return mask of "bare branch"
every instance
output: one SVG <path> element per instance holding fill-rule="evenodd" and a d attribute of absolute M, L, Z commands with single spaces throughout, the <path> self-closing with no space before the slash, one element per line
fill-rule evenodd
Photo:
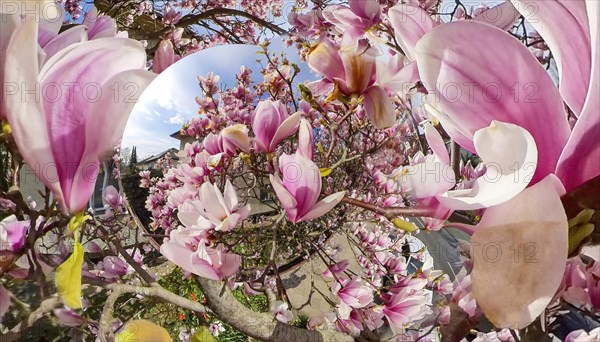
<path fill-rule="evenodd" d="M 313 342 L 324 341 L 330 342 L 339 341 L 355 341 L 352 337 L 346 334 L 340 332 L 328 330 L 316 331 L 298 328 L 275 320 L 271 314 L 255 312 L 246 307 L 237 300 L 223 282 L 200 277 L 195 277 L 196 281 L 201 287 L 207 301 L 207 304 L 213 312 L 225 322 L 248 336 L 265 341 L 286 341 L 290 342 L 297 341 L 309 341 Z"/>

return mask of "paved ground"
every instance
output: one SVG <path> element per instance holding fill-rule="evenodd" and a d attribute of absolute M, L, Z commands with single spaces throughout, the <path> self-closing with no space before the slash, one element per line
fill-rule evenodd
<path fill-rule="evenodd" d="M 329 312 L 334 308 L 326 298 L 335 301 L 330 289 L 331 280 L 325 280 L 321 273 L 327 268 L 318 256 L 314 256 L 300 266 L 283 274 L 282 279 L 291 303 L 296 308 L 304 315 L 311 317 L 319 313 Z M 459 272 L 460 267 L 457 263 L 459 256 L 457 250 L 458 241 L 448 232 L 423 232 L 416 236 L 427 246 L 434 259 L 434 265 L 436 269 L 440 269 L 452 277 Z M 338 234 L 333 237 L 335 243 L 342 247 L 339 260 L 347 259 L 351 262 L 348 269 L 360 275 L 362 271 L 356 260 L 356 255 L 360 252 L 350 245 L 345 234 Z"/>

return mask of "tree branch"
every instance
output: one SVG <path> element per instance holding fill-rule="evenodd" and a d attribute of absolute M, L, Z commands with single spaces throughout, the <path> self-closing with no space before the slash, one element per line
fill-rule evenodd
<path fill-rule="evenodd" d="M 206 312 L 205 306 L 199 303 L 177 295 L 165 289 L 158 284 L 154 284 L 148 287 L 134 286 L 125 284 L 113 283 L 105 286 L 105 288 L 112 291 L 107 299 L 103 309 L 101 318 L 99 324 L 100 330 L 99 335 L 103 342 L 112 340 L 113 334 L 111 330 L 112 313 L 114 308 L 115 303 L 121 295 L 128 293 L 140 295 L 147 297 L 153 297 L 161 299 L 164 301 L 192 311 L 202 313 Z"/>
<path fill-rule="evenodd" d="M 200 21 L 219 16 L 238 16 L 246 18 L 261 26 L 262 26 L 279 35 L 286 33 L 285 30 L 272 23 L 257 17 L 249 13 L 243 11 L 227 8 L 215 8 L 196 14 L 190 14 L 185 16 L 177 23 L 176 27 L 185 27 L 196 24 Z M 174 28 L 169 26 L 148 35 L 148 39 L 155 39 L 159 38 Z"/>
<path fill-rule="evenodd" d="M 61 303 L 57 297 L 52 297 L 54 298 L 49 298 L 42 301 L 39 307 L 34 311 L 25 319 L 14 327 L 6 334 L 0 334 L 0 341 L 5 342 L 10 342 L 18 340 L 22 334 L 35 324 L 35 322 L 42 318 L 46 314 L 61 304 Z"/>
<path fill-rule="evenodd" d="M 216 281 L 196 276 L 195 279 L 200 286 L 211 310 L 221 319 L 228 324 L 234 327 L 246 335 L 264 341 L 271 341 L 275 342 L 284 341 L 295 342 L 293 341 L 330 342 L 338 341 L 343 342 L 355 341 L 351 336 L 335 331 L 328 330 L 316 331 L 298 328 L 275 320 L 271 314 L 254 312 L 243 305 L 234 297 L 229 289 L 220 281 Z"/>

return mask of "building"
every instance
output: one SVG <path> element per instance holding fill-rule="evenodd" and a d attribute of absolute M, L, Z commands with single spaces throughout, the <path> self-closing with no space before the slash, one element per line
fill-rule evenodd
<path fill-rule="evenodd" d="M 178 150 L 174 148 L 170 148 L 156 155 L 151 156 L 137 163 L 136 165 L 139 169 L 144 170 L 148 170 L 152 169 L 157 168 L 157 163 L 159 159 L 164 158 L 168 153 L 175 166 L 180 157 L 177 154 Z"/>

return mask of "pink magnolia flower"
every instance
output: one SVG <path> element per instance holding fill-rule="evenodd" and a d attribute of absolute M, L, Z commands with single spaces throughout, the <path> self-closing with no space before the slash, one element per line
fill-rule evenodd
<path fill-rule="evenodd" d="M 599 36 L 597 19 L 600 15 L 600 5 L 596 2 L 538 1 L 541 25 L 537 30 L 548 43 L 553 53 L 560 56 L 561 74 L 560 93 L 545 70 L 527 48 L 508 34 L 484 24 L 459 22 L 447 24 L 426 34 L 416 45 L 416 59 L 424 86 L 430 94 L 434 94 L 441 113 L 438 118 L 450 136 L 464 148 L 474 152 L 474 132 L 496 119 L 525 128 L 534 139 L 539 151 L 536 169 L 530 168 L 533 185 L 505 203 L 487 209 L 470 242 L 483 244 L 500 241 L 538 246 L 535 267 L 526 260 L 515 261 L 504 256 L 492 266 L 481 254 L 474 256 L 473 292 L 486 316 L 498 327 L 526 326 L 542 313 L 559 287 L 566 263 L 568 228 L 565 211 L 559 197 L 600 174 L 600 100 L 596 95 L 600 90 L 600 78 L 596 76 L 600 62 Z M 451 99 L 443 89 L 450 84 L 475 84 L 473 96 L 463 96 Z M 579 119 L 572 130 L 569 125 L 563 99 Z M 581 47 L 575 54 L 571 45 L 557 43 L 572 36 L 577 38 L 573 43 Z M 496 90 L 491 102 L 489 93 L 483 91 L 483 85 L 495 84 Z M 510 88 L 516 85 L 521 92 L 529 90 L 526 100 L 520 91 L 518 99 Z M 550 24 L 556 21 L 571 22 L 573 26 L 559 27 Z M 512 151 L 520 148 L 508 143 L 503 150 Z M 488 61 L 493 61 L 496 67 L 490 70 Z M 513 73 L 505 73 L 498 70 L 518 70 Z"/>
<path fill-rule="evenodd" d="M 301 113 L 297 112 L 290 116 L 284 104 L 280 101 L 265 100 L 260 102 L 256 108 L 252 118 L 252 129 L 255 135 L 255 142 L 258 150 L 264 152 L 274 152 L 280 142 L 295 133 L 298 129 Z"/>
<path fill-rule="evenodd" d="M 228 179 L 225 184 L 225 188 L 222 194 L 216 184 L 207 183 L 203 183 L 199 190 L 198 198 L 185 201 L 179 207 L 178 217 L 181 223 L 188 228 L 194 228 L 206 230 L 213 229 L 217 231 L 231 231 L 241 221 L 247 218 L 250 212 L 251 208 L 249 204 L 243 205 L 239 202 L 238 197 L 234 188 Z"/>
<path fill-rule="evenodd" d="M 109 206 L 113 209 L 117 209 L 118 208 L 124 204 L 124 199 L 119 193 L 117 189 L 113 186 L 108 186 L 103 190 L 102 195 L 102 199 L 105 206 Z"/>
<path fill-rule="evenodd" d="M 473 342 L 516 342 L 512 334 L 509 329 L 503 329 L 498 332 L 493 331 L 489 333 L 485 333 L 479 332 Z"/>
<path fill-rule="evenodd" d="M 180 162 L 177 168 L 178 172 L 177 179 L 183 182 L 183 183 L 195 185 L 196 184 L 201 184 L 204 182 L 205 178 L 210 172 L 208 162 L 211 156 L 206 150 L 202 150 L 193 157 L 193 164 Z"/>
<path fill-rule="evenodd" d="M 117 278 L 120 276 L 126 275 L 128 272 L 128 264 L 122 259 L 116 256 L 108 256 L 103 259 L 101 265 L 100 262 L 97 268 L 102 270 L 99 275 L 102 277 L 110 279 Z"/>
<path fill-rule="evenodd" d="M 58 308 L 53 310 L 54 315 L 58 318 L 61 324 L 65 326 L 72 327 L 83 325 L 86 321 L 82 316 L 78 314 L 73 310 L 68 307 Z"/>
<path fill-rule="evenodd" d="M 347 38 L 355 42 L 364 37 L 369 28 L 377 24 L 381 21 L 381 16 L 382 12 L 380 4 L 374 0 L 348 0 L 348 6 L 336 5 L 327 6 L 322 13 L 324 18 L 335 26 L 341 33 L 350 32 Z"/>
<path fill-rule="evenodd" d="M 295 223 L 299 222 L 308 221 L 322 216 L 334 208 L 344 197 L 345 191 L 335 193 L 318 202 L 318 198 L 321 192 L 321 178 L 319 170 L 314 162 L 299 153 L 292 155 L 283 154 L 279 160 L 280 170 L 283 176 L 283 180 L 277 175 L 270 175 L 270 181 L 277 196 L 287 214 L 288 220 Z"/>
<path fill-rule="evenodd" d="M 174 25 L 178 23 L 182 16 L 182 15 L 181 11 L 177 11 L 168 3 L 166 3 L 163 7 L 163 22 L 167 25 Z"/>
<path fill-rule="evenodd" d="M 396 120 L 396 114 L 392 101 L 382 86 L 375 83 L 375 57 L 376 51 L 372 48 L 359 47 L 355 48 L 341 47 L 325 36 L 306 58 L 310 69 L 325 77 L 326 83 L 335 83 L 342 94 L 349 96 L 364 96 L 363 108 L 366 114 L 376 128 L 383 129 L 392 126 Z"/>
<path fill-rule="evenodd" d="M 406 57 L 413 61 L 416 59 L 416 47 L 417 43 L 424 35 L 440 25 L 425 9 L 414 3 L 419 0 L 413 0 L 412 3 L 403 3 L 390 8 L 389 13 L 390 23 L 394 31 L 395 38 Z M 473 21 L 477 22 L 481 22 L 495 26 L 503 30 L 507 30 L 511 28 L 518 17 L 519 13 L 509 1 L 504 1 L 499 4 L 491 8 L 485 10 L 481 10 L 473 15 Z"/>
<path fill-rule="evenodd" d="M 361 308 L 365 307 L 373 302 L 373 290 L 369 287 L 365 285 L 362 285 L 362 281 L 360 277 L 357 277 L 343 285 L 338 282 L 334 282 L 332 286 L 332 292 L 338 297 L 339 297 L 342 303 L 352 308 Z"/>
<path fill-rule="evenodd" d="M 222 138 L 218 135 L 213 133 L 209 133 L 204 139 L 202 144 L 206 151 L 211 155 L 215 155 L 220 153 L 223 152 L 222 142 Z"/>
<path fill-rule="evenodd" d="M 180 56 L 176 55 L 174 49 L 173 45 L 171 41 L 165 39 L 160 42 L 154 56 L 152 64 L 152 71 L 158 74 L 162 72 L 181 58 Z"/>
<path fill-rule="evenodd" d="M 27 17 L 16 28 L 8 45 L 4 68 L 4 82 L 20 86 L 10 93 L 6 93 L 5 114 L 11 127 L 14 140 L 25 161 L 40 179 L 53 193 L 63 211 L 73 213 L 84 209 L 93 191 L 101 159 L 112 154 L 113 148 L 121 137 L 129 114 L 135 101 L 125 101 L 125 91 L 115 93 L 115 89 L 124 89 L 128 84 L 136 86 L 139 92 L 152 78 L 151 74 L 143 70 L 146 62 L 145 52 L 140 43 L 133 40 L 120 38 L 102 38 L 69 45 L 46 60 L 40 70 L 38 63 L 37 22 Z M 83 90 L 91 85 L 96 89 L 94 102 L 88 97 L 95 92 Z M 73 86 L 70 91 L 59 87 L 70 82 Z M 91 62 L 107 65 L 101 68 L 90 67 Z M 34 94 L 26 95 L 24 86 L 34 90 Z"/>
<path fill-rule="evenodd" d="M 298 152 L 303 155 L 308 159 L 313 160 L 314 156 L 314 134 L 312 126 L 308 120 L 304 118 L 300 120 L 298 138 Z"/>
<path fill-rule="evenodd" d="M 587 279 L 586 266 L 579 257 L 575 257 L 568 260 L 566 266 L 561 286 L 560 295 L 567 302 L 577 307 L 582 307 L 589 303 L 590 299 L 589 295 L 586 291 L 587 283 Z"/>
<path fill-rule="evenodd" d="M 279 301 L 275 302 L 271 311 L 277 320 L 283 323 L 287 323 L 289 321 L 293 319 L 293 314 L 292 312 L 288 310 L 288 303 L 282 302 L 283 301 Z"/>
<path fill-rule="evenodd" d="M 470 317 L 476 317 L 479 313 L 477 303 L 472 293 L 472 283 L 470 275 L 463 275 L 455 284 L 451 299 L 454 302 Z"/>
<path fill-rule="evenodd" d="M 586 275 L 587 284 L 586 284 L 590 301 L 591 306 L 596 310 L 600 310 L 600 263 L 594 261 L 594 265 L 590 267 L 587 271 L 587 277 Z"/>
<path fill-rule="evenodd" d="M 25 242 L 26 233 L 30 226 L 30 220 L 18 221 L 15 215 L 11 215 L 3 219 L 0 223 L 0 251 L 8 250 L 14 252 L 20 250 L 24 246 Z"/>
<path fill-rule="evenodd" d="M 220 133 L 220 138 L 222 138 L 222 149 L 224 153 L 230 156 L 233 156 L 237 154 L 237 149 L 238 149 L 246 153 L 250 153 L 250 139 L 248 136 L 248 129 L 246 125 L 242 124 L 234 124 L 223 129 Z"/>
<path fill-rule="evenodd" d="M 213 280 L 220 280 L 230 276 L 237 272 L 241 263 L 241 256 L 234 254 L 225 252 L 223 245 L 219 245 L 217 248 L 209 247 L 207 241 L 198 234 L 189 233 L 193 230 L 180 228 L 176 230 L 171 231 L 170 238 L 161 245 L 160 252 L 168 259 L 180 267 L 185 271 Z"/>
<path fill-rule="evenodd" d="M 109 16 L 105 15 L 98 16 L 98 9 L 94 6 L 87 11 L 84 17 L 82 24 L 87 27 L 87 35 L 89 39 L 93 39 L 105 37 L 114 37 L 118 35 L 116 20 Z M 122 35 L 125 36 L 126 32 Z"/>
<path fill-rule="evenodd" d="M 429 304 L 426 296 L 422 293 L 408 294 L 410 293 L 405 290 L 393 295 L 385 302 L 383 313 L 387 319 L 393 332 L 396 334 L 402 333 L 406 325 L 423 318 L 428 311 L 427 305 Z"/>
<path fill-rule="evenodd" d="M 343 260 L 330 266 L 321 274 L 326 278 L 334 278 L 334 274 L 337 275 L 342 274 L 347 268 L 350 262 L 346 259 Z"/>
<path fill-rule="evenodd" d="M 475 152 L 474 133 L 496 120 L 521 126 L 533 136 L 538 149 L 538 161 L 523 172 L 533 176 L 532 185 L 551 173 L 556 173 L 569 192 L 586 181 L 600 174 L 600 115 L 600 101 L 595 94 L 599 92 L 600 81 L 599 77 L 590 77 L 590 70 L 583 76 L 577 69 L 578 82 L 569 89 L 562 89 L 562 93 L 568 92 L 565 102 L 571 95 L 586 99 L 585 106 L 574 113 L 580 115 L 574 128 L 570 129 L 562 97 L 549 75 L 527 48 L 508 34 L 483 24 L 458 22 L 446 24 L 426 34 L 416 46 L 416 60 L 423 83 L 430 94 L 435 94 L 435 105 L 439 107 L 438 118 L 448 134 L 464 148 Z M 571 60 L 573 65 L 584 66 L 589 62 L 596 71 L 600 62 L 598 39 L 591 39 L 584 51 L 593 50 L 594 56 L 579 53 Z M 442 90 L 450 84 L 476 84 L 472 95 L 451 99 L 448 91 Z M 590 18 L 596 18 L 598 10 L 596 2 L 577 2 L 578 6 L 586 6 Z M 587 20 L 579 22 L 577 27 L 597 37 L 596 25 L 587 26 Z M 555 31 L 537 30 L 543 35 L 550 35 L 556 38 L 566 33 Z M 572 48 L 569 44 L 568 49 L 555 46 L 553 52 L 562 56 L 564 50 L 571 50 L 567 55 L 571 55 Z M 537 5 L 545 11 L 556 3 L 540 1 Z M 484 91 L 483 85 L 492 85 L 496 88 L 492 93 Z M 492 69 L 483 61 L 493 61 L 500 67 Z M 516 73 L 504 74 L 497 70 L 520 70 Z M 559 1 L 567 7 L 575 3 L 567 1 Z M 487 41 L 494 41 L 493 46 L 483 42 L 484 36 Z M 571 77 L 563 72 L 563 79 L 567 80 Z M 428 101 L 434 101 L 432 96 L 428 96 Z M 511 171 L 502 167 L 502 172 Z M 520 88 L 511 90 L 516 84 Z M 578 13 L 585 9 L 579 8 Z M 561 7 L 561 11 L 568 11 Z"/>

